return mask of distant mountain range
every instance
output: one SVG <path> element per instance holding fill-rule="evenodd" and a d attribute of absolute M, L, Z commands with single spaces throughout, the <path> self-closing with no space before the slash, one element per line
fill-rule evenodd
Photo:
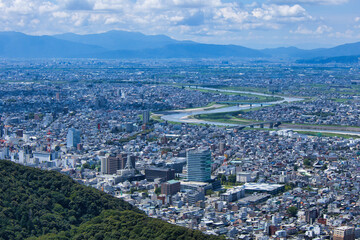
<path fill-rule="evenodd" d="M 336 47 L 309 50 L 305 50 L 294 47 L 286 47 L 259 50 L 233 45 L 202 44 L 190 41 L 178 41 L 167 36 L 163 35 L 146 35 L 137 32 L 115 31 L 111 31 L 103 33 L 97 34 L 80 35 L 71 33 L 49 36 L 32 36 L 16 32 L 0 32 L 0 57 L 7 58 L 107 58 L 109 59 L 114 58 L 118 59 L 125 58 L 225 58 L 234 57 L 238 58 L 279 59 L 292 59 L 311 63 L 329 62 L 356 61 L 360 53 L 360 42 L 356 43 L 340 45 Z"/>

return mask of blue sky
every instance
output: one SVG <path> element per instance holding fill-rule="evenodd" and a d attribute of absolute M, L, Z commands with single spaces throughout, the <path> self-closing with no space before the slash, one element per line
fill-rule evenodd
<path fill-rule="evenodd" d="M 261 48 L 283 46 L 296 46 L 304 48 L 329 47 L 340 44 L 360 41 L 360 0 L 0 0 L 0 31 L 17 31 L 35 35 L 53 34 L 71 32 L 82 34 L 91 33 L 97 33 L 115 29 L 141 32 L 145 34 L 164 34 L 179 40 L 190 40 L 207 43 L 228 44 L 233 44 L 256 48 Z"/>

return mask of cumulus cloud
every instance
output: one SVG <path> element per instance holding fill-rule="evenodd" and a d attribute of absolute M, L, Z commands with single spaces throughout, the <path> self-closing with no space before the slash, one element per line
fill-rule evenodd
<path fill-rule="evenodd" d="M 305 20 L 306 18 L 310 18 L 310 17 L 306 12 L 304 8 L 297 4 L 292 6 L 288 5 L 267 5 L 263 4 L 262 8 L 257 8 L 252 11 L 252 15 L 258 19 L 262 19 L 268 21 L 273 19 L 278 20 L 284 19 L 284 17 L 286 21 L 292 20 L 291 21 Z"/>
<path fill-rule="evenodd" d="M 321 35 L 323 34 L 332 32 L 333 30 L 332 28 L 326 25 L 321 25 L 314 29 L 313 30 L 306 28 L 308 27 L 300 26 L 294 31 L 290 31 L 291 33 L 307 35 Z"/>
<path fill-rule="evenodd" d="M 295 31 L 291 30 L 290 33 L 301 34 L 307 35 L 309 34 L 313 34 L 313 31 L 303 26 L 299 26 Z"/>
<path fill-rule="evenodd" d="M 242 4 L 235 0 L 112 0 L 0 0 L 0 30 L 11 30 L 24 32 L 32 34 L 50 34 L 67 32 L 84 33 L 102 32 L 115 29 L 138 31 L 148 34 L 165 34 L 176 37 L 185 35 L 189 38 L 201 36 L 213 36 L 220 37 L 224 35 L 228 36 L 232 34 L 238 36 L 245 32 L 252 34 L 251 31 L 258 31 L 277 30 L 288 29 L 295 24 L 311 22 L 315 20 L 300 3 L 307 0 L 292 1 L 288 0 L 281 4 L 261 4 L 250 1 L 246 4 Z M 326 32 L 326 28 L 320 28 L 318 32 Z"/>
<path fill-rule="evenodd" d="M 338 5 L 343 4 L 348 2 L 348 0 L 277 0 L 274 2 L 278 3 L 295 4 L 310 4 L 327 5 Z"/>
<path fill-rule="evenodd" d="M 326 25 L 322 25 L 318 27 L 315 31 L 316 34 L 320 34 L 332 32 L 330 31 L 334 30 L 330 27 Z"/>

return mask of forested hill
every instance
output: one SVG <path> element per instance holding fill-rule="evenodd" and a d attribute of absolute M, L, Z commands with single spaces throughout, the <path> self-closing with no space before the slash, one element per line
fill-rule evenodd
<path fill-rule="evenodd" d="M 56 172 L 36 169 L 23 166 L 7 161 L 0 161 L 0 239 L 122 239 L 222 239 L 215 236 L 207 236 L 198 231 L 191 230 L 148 217 L 140 210 L 123 201 L 92 188 L 80 185 L 68 177 Z"/>

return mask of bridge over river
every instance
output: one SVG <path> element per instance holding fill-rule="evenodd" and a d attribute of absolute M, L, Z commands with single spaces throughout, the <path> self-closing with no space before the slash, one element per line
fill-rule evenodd
<path fill-rule="evenodd" d="M 248 127 L 253 128 L 258 126 L 263 129 L 266 125 L 270 128 L 276 128 L 281 126 L 282 120 L 275 121 L 259 122 L 244 124 L 238 123 L 240 124 L 225 123 L 213 121 L 209 121 L 193 118 L 194 115 L 205 114 L 220 113 L 231 112 L 249 109 L 259 107 L 266 106 L 264 105 L 282 104 L 286 102 L 293 102 L 305 100 L 301 98 L 289 97 L 276 95 L 272 95 L 261 93 L 241 91 L 229 90 L 221 90 L 213 88 L 209 88 L 195 87 L 199 89 L 211 90 L 221 92 L 239 93 L 273 97 L 281 97 L 281 100 L 273 102 L 255 103 L 239 103 L 236 105 L 222 108 L 218 108 L 209 110 L 204 109 L 196 110 L 176 110 L 168 112 L 161 116 L 161 119 L 167 121 L 183 123 L 191 123 L 206 124 L 222 126 L 232 127 L 236 128 L 240 130 Z M 305 127 L 300 129 L 295 127 L 287 127 L 286 129 L 297 131 L 321 132 L 326 133 L 348 134 L 360 136 L 360 132 L 349 131 L 335 130 L 325 130 L 327 129 L 319 130 Z"/>
<path fill-rule="evenodd" d="M 239 93 L 270 97 L 277 97 L 281 98 L 281 100 L 273 102 L 254 103 L 244 102 L 240 102 L 236 103 L 232 102 L 233 106 L 208 110 L 200 109 L 202 110 L 178 110 L 166 113 L 160 118 L 167 121 L 189 123 L 196 123 L 211 124 L 215 125 L 239 127 L 241 124 L 236 124 L 224 123 L 202 120 L 192 118 L 192 116 L 202 114 L 221 113 L 230 112 L 249 109 L 269 105 L 277 104 L 281 104 L 285 102 L 290 102 L 301 101 L 304 99 L 292 97 L 286 97 L 275 95 L 271 95 L 262 93 L 248 92 L 244 91 L 226 90 L 221 90 L 212 88 L 194 87 L 189 88 L 209 90 L 215 90 L 219 92 Z M 252 126 L 256 126 L 259 124 L 249 124 L 249 126 L 254 125 Z M 244 124 L 244 129 L 246 126 Z"/>

